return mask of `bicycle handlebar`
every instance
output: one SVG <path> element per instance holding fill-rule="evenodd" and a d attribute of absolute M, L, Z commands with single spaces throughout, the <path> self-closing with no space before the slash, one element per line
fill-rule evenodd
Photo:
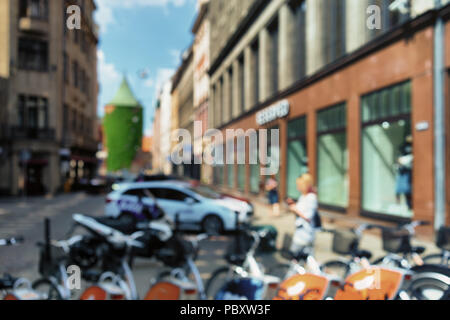
<path fill-rule="evenodd" d="M 11 246 L 19 244 L 24 242 L 24 237 L 20 236 L 21 237 L 16 237 L 4 239 L 0 239 L 0 246 Z"/>

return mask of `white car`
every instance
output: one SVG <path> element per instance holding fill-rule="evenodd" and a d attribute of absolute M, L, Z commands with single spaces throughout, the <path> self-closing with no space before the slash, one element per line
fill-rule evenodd
<path fill-rule="evenodd" d="M 216 234 L 228 231 L 236 230 L 237 220 L 241 223 L 249 222 L 253 212 L 253 207 L 247 202 L 227 197 L 223 197 L 206 187 L 195 187 L 185 182 L 169 181 L 171 182 L 139 182 L 120 184 L 115 190 L 107 196 L 105 213 L 109 217 L 117 218 L 124 214 L 135 213 L 137 220 L 145 218 L 140 214 L 142 205 L 149 206 L 155 204 L 155 198 L 158 206 L 163 209 L 169 219 L 175 222 L 177 218 L 180 229 L 186 230 L 206 232 L 212 234 Z"/>

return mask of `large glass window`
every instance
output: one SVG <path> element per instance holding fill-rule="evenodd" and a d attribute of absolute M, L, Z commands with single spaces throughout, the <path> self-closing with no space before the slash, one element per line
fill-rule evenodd
<path fill-rule="evenodd" d="M 245 190 L 246 172 L 245 168 L 246 168 L 245 164 L 240 164 L 237 166 L 238 172 L 238 187 L 239 191 L 244 192 Z"/>
<path fill-rule="evenodd" d="M 331 107 L 319 112 L 317 116 L 318 140 L 317 148 L 318 192 L 319 202 L 323 205 L 345 208 L 348 204 L 348 156 L 346 128 L 346 104 L 342 104 Z"/>
<path fill-rule="evenodd" d="M 362 176 L 363 180 L 362 191 L 362 202 L 363 210 L 375 213 L 409 218 L 413 216 L 412 195 L 413 144 L 411 130 L 411 85 L 409 81 L 404 83 L 375 92 L 362 98 L 362 117 L 363 121 L 362 142 Z"/>
<path fill-rule="evenodd" d="M 215 185 L 222 186 L 224 185 L 224 167 L 223 163 L 214 163 L 213 168 L 213 180 Z M 217 148 L 213 151 L 218 152 Z"/>
<path fill-rule="evenodd" d="M 259 153 L 258 149 L 259 145 L 259 135 L 257 138 L 257 148 L 249 150 L 251 154 L 251 158 L 256 159 L 256 163 L 250 163 L 250 192 L 256 194 L 260 192 L 260 170 Z"/>
<path fill-rule="evenodd" d="M 303 174 L 308 172 L 308 162 L 306 144 L 306 116 L 293 120 L 288 123 L 288 137 L 287 160 L 287 175 L 286 179 L 287 185 L 287 196 L 293 199 L 297 199 L 300 195 L 296 186 L 296 179 Z"/>

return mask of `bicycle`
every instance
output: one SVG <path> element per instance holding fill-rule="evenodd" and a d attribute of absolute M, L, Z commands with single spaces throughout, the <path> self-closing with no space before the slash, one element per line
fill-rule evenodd
<path fill-rule="evenodd" d="M 432 254 L 427 256 L 423 258 L 423 261 L 428 264 L 433 264 L 446 265 L 450 267 L 450 227 L 441 227 L 437 234 L 436 241 L 436 246 L 441 249 L 441 252 L 437 254 Z"/>
<path fill-rule="evenodd" d="M 31 282 L 29 280 L 22 278 L 15 278 L 8 274 L 6 274 L 0 278 L 0 291 L 2 294 L 3 300 L 40 300 L 45 297 L 40 293 L 32 288 Z M 14 246 L 20 244 L 25 240 L 21 237 L 16 238 L 0 239 L 0 247 L 5 246 Z"/>
<path fill-rule="evenodd" d="M 425 264 L 420 255 L 425 252 L 425 248 L 420 246 L 416 247 L 411 244 L 411 239 L 415 234 L 415 229 L 419 226 L 427 225 L 430 223 L 423 221 L 414 221 L 409 223 L 400 225 L 394 228 L 375 226 L 382 230 L 383 249 L 389 254 L 374 261 L 373 265 L 392 266 L 412 272 L 408 279 L 410 283 L 407 291 L 412 299 L 425 300 L 441 300 L 449 297 L 450 287 L 450 270 L 447 265 L 429 264 Z M 412 265 L 411 261 L 415 262 Z"/>
<path fill-rule="evenodd" d="M 348 229 L 340 229 L 332 230 L 322 229 L 322 231 L 333 234 L 332 251 L 337 254 L 347 256 L 347 258 L 342 258 L 335 260 L 333 260 L 323 263 L 321 267 L 324 272 L 336 275 L 343 279 L 360 270 L 362 263 L 366 268 L 370 265 L 369 261 L 372 257 L 372 253 L 369 251 L 360 249 L 359 246 L 364 231 L 373 229 L 378 226 L 368 224 L 362 224 L 356 228 Z"/>
<path fill-rule="evenodd" d="M 327 263 L 332 265 L 344 266 L 344 273 L 349 273 L 340 278 L 326 272 L 326 268 L 319 265 L 308 250 L 302 252 L 302 258 L 306 263 L 307 268 L 313 262 L 311 272 L 303 271 L 288 277 L 281 285 L 275 300 L 385 300 L 399 299 L 408 300 L 410 297 L 406 291 L 406 285 L 410 272 L 406 270 L 395 268 L 386 268 L 370 265 L 369 259 L 371 255 L 368 251 L 359 250 L 358 245 L 363 231 L 372 228 L 368 225 L 362 225 L 357 230 L 353 229 L 344 233 L 340 230 L 322 230 L 334 233 L 333 247 L 335 252 L 349 254 L 351 259 Z M 298 264 L 296 268 L 304 268 Z"/>
<path fill-rule="evenodd" d="M 257 231 L 251 231 L 244 229 L 240 229 L 237 234 L 225 257 L 229 265 L 215 270 L 206 284 L 206 294 L 208 299 L 226 300 L 235 299 L 261 300 L 271 295 L 270 292 L 276 290 L 280 282 L 280 278 L 265 274 L 265 269 L 255 258 L 256 251 L 260 243 L 260 239 L 266 236 L 267 230 Z M 247 245 L 247 249 L 242 245 Z"/>

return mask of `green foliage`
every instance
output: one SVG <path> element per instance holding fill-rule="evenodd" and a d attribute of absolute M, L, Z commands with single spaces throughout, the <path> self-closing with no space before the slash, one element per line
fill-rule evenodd
<path fill-rule="evenodd" d="M 123 169 L 129 169 L 137 153 L 141 148 L 142 144 L 143 118 L 143 111 L 141 107 L 136 108 L 124 107 L 116 107 L 113 112 L 104 115 L 104 131 L 106 138 L 106 145 L 108 152 L 107 167 L 109 172 L 114 172 Z"/>

